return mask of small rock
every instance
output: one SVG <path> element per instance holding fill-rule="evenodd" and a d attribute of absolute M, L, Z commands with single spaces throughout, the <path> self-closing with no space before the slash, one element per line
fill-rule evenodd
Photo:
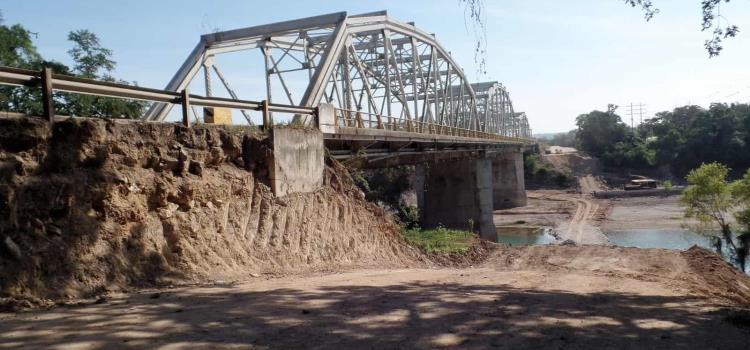
<path fill-rule="evenodd" d="M 210 157 L 208 163 L 208 165 L 214 166 L 218 166 L 220 164 L 225 161 L 225 156 L 223 150 L 219 147 L 214 146 L 210 150 Z"/>
<path fill-rule="evenodd" d="M 182 148 L 179 152 L 178 157 L 178 161 L 177 168 L 174 170 L 177 175 L 183 176 L 187 173 L 190 165 L 190 161 L 189 156 L 185 150 Z"/>
<path fill-rule="evenodd" d="M 44 225 L 43 221 L 38 218 L 34 218 L 32 222 L 35 227 L 39 228 L 43 228 L 44 226 Z"/>
<path fill-rule="evenodd" d="M 61 228 L 58 227 L 54 225 L 48 225 L 46 229 L 46 232 L 51 235 L 54 235 L 61 236 L 63 232 L 62 232 Z"/>
<path fill-rule="evenodd" d="M 124 184 L 128 184 L 129 182 L 128 178 L 118 172 L 114 171 L 112 175 L 112 180 L 115 182 Z"/>
<path fill-rule="evenodd" d="M 566 240 L 560 243 L 560 245 L 567 246 L 575 246 L 578 244 L 574 241 L 569 239 Z"/>
<path fill-rule="evenodd" d="M 255 273 L 251 273 L 250 276 L 254 278 L 256 278 L 260 277 L 260 274 Z"/>
<path fill-rule="evenodd" d="M 16 260 L 20 260 L 22 257 L 22 253 L 20 247 L 8 236 L 7 235 L 3 241 L 3 242 L 7 250 Z"/>
<path fill-rule="evenodd" d="M 189 172 L 193 174 L 198 176 L 202 176 L 204 166 L 203 162 L 192 160 L 189 163 Z"/>
<path fill-rule="evenodd" d="M 165 156 L 159 160 L 158 165 L 156 170 L 161 171 L 171 170 L 176 171 L 179 167 L 179 160 L 171 157 Z"/>
<path fill-rule="evenodd" d="M 161 294 L 162 293 L 159 292 L 155 293 L 148 297 L 151 299 L 156 299 L 160 298 Z"/>

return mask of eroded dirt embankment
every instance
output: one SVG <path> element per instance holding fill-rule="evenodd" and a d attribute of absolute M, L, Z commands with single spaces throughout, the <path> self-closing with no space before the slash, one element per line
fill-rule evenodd
<path fill-rule="evenodd" d="M 275 198 L 266 184 L 265 162 L 269 155 L 265 136 L 245 129 L 213 127 L 186 128 L 169 124 L 111 122 L 92 119 L 73 119 L 57 123 L 52 130 L 42 120 L 23 118 L 0 118 L 0 296 L 55 299 L 94 295 L 112 290 L 125 290 L 134 287 L 205 280 L 238 279 L 257 273 L 284 273 L 371 265 L 404 267 L 424 264 L 425 258 L 401 239 L 397 227 L 375 206 L 365 201 L 345 171 L 332 164 L 327 165 L 324 188 L 314 193 Z"/>

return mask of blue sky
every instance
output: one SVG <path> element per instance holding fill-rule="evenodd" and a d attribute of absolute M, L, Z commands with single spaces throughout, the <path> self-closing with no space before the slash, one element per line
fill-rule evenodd
<path fill-rule="evenodd" d="M 709 59 L 702 45 L 708 34 L 700 32 L 699 0 L 654 0 L 661 11 L 649 24 L 644 21 L 641 12 L 626 6 L 619 0 L 510 0 L 496 1 L 486 0 L 488 51 L 488 74 L 480 80 L 501 80 L 509 89 L 517 111 L 526 111 L 535 132 L 554 132 L 572 129 L 577 115 L 596 109 L 605 109 L 608 102 L 621 105 L 620 114 L 625 115 L 625 104 L 643 102 L 651 114 L 689 103 L 707 106 L 711 101 L 750 103 L 750 0 L 735 0 L 723 7 L 725 18 L 741 28 L 740 36 L 727 41 L 721 57 Z M 144 86 L 161 88 L 167 83 L 202 34 L 217 28 L 225 30 L 339 11 L 358 13 L 387 9 L 392 17 L 402 21 L 414 21 L 423 31 L 432 32 L 462 66 L 471 80 L 476 80 L 472 38 L 457 0 L 407 1 L 210 1 L 182 0 L 77 1 L 1 0 L 0 5 L 6 24 L 20 23 L 38 34 L 36 45 L 45 57 L 67 62 L 70 44 L 66 39 L 68 31 L 85 28 L 97 33 L 105 46 L 111 48 L 118 64 L 115 76 Z M 242 98 L 258 97 L 249 92 L 262 75 L 251 72 L 241 72 L 235 87 Z"/>

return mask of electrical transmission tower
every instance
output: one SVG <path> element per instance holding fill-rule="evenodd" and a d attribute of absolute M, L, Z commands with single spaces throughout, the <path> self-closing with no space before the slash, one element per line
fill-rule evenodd
<path fill-rule="evenodd" d="M 646 105 L 642 103 L 635 104 L 631 103 L 626 106 L 627 110 L 627 113 L 630 118 L 631 124 L 631 129 L 634 129 L 634 121 L 637 117 L 639 120 L 639 124 L 643 123 L 644 116 L 648 116 L 647 115 Z"/>

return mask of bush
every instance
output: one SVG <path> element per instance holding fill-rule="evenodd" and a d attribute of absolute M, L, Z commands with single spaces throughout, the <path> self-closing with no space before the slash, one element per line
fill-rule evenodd
<path fill-rule="evenodd" d="M 538 155 L 534 154 L 526 154 L 524 157 L 524 171 L 526 184 L 531 186 L 561 188 L 567 188 L 573 186 L 576 181 L 575 177 L 568 173 L 557 170 L 550 165 L 540 160 Z"/>

